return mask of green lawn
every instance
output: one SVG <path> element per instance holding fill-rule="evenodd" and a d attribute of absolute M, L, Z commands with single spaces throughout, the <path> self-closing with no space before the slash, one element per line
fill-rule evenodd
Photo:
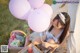
<path fill-rule="evenodd" d="M 13 16 L 12 15 L 9 10 L 8 7 L 8 0 L 0 0 L 0 45 L 3 44 L 8 44 L 8 40 L 10 35 L 10 32 L 17 29 L 22 30 L 26 32 L 26 31 L 28 27 L 27 23 L 26 22 L 26 21 L 21 20 L 17 19 Z"/>

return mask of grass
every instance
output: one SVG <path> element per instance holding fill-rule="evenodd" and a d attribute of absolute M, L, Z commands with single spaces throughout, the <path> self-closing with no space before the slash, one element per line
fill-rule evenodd
<path fill-rule="evenodd" d="M 26 21 L 20 20 L 11 15 L 10 11 L 9 11 L 9 9 L 8 9 L 8 3 L 5 4 L 5 3 L 2 3 L 0 2 L 0 45 L 2 45 L 2 44 L 8 44 L 8 40 L 10 36 L 10 32 L 14 30 L 21 30 L 26 32 L 27 28 L 28 28 L 28 26 L 27 24 Z M 0 0 L 1 1 L 1 0 Z"/>

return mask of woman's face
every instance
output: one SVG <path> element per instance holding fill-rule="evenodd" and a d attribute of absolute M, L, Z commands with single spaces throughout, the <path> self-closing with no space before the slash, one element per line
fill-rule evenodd
<path fill-rule="evenodd" d="M 53 27 L 59 29 L 64 28 L 63 24 L 62 26 L 58 19 L 54 19 L 56 20 L 52 21 L 52 25 L 55 26 Z"/>

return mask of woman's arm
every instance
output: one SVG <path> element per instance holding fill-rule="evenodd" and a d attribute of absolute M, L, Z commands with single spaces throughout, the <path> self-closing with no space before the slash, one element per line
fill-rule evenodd
<path fill-rule="evenodd" d="M 26 36 L 25 45 L 26 46 L 28 46 L 30 42 L 29 37 L 30 39 L 30 36 Z"/>
<path fill-rule="evenodd" d="M 36 40 L 33 41 L 35 45 L 38 44 L 36 45 L 40 44 L 46 40 L 46 34 L 47 33 L 43 32 L 38 35 L 40 36 L 34 39 Z"/>

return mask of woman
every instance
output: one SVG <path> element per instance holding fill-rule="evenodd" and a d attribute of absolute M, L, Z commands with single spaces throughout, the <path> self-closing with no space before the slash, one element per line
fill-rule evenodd
<path fill-rule="evenodd" d="M 64 40 L 65 37 L 66 36 L 69 29 L 69 25 L 70 25 L 70 18 L 69 15 L 66 12 L 62 12 L 58 14 L 57 16 L 52 20 L 52 25 L 49 30 L 47 31 L 47 35 L 48 33 L 53 35 L 53 37 L 55 36 L 55 38 L 52 39 L 55 39 L 55 41 L 56 43 L 62 43 L 63 40 Z M 57 38 L 56 40 L 55 38 Z M 50 35 L 49 36 L 50 37 Z M 48 36 L 48 35 L 47 36 Z M 47 37 L 48 38 L 48 37 Z"/>
<path fill-rule="evenodd" d="M 37 45 L 39 44 L 42 43 L 43 46 L 44 46 L 45 48 L 49 48 L 50 46 L 51 48 L 57 47 L 58 46 L 58 44 L 61 44 L 65 38 L 69 29 L 69 25 L 70 25 L 70 18 L 69 15 L 66 12 L 61 12 L 61 13 L 57 14 L 57 16 L 53 20 L 52 19 L 51 26 L 48 31 L 45 32 L 44 33 L 37 33 L 37 34 L 40 34 L 36 36 L 33 35 L 35 38 L 32 39 L 35 39 L 35 41 L 33 41 L 34 44 Z M 41 38 L 36 38 L 36 37 L 40 35 Z M 33 33 L 33 34 L 36 34 L 36 32 Z M 36 39 L 35 39 L 36 38 Z"/>

